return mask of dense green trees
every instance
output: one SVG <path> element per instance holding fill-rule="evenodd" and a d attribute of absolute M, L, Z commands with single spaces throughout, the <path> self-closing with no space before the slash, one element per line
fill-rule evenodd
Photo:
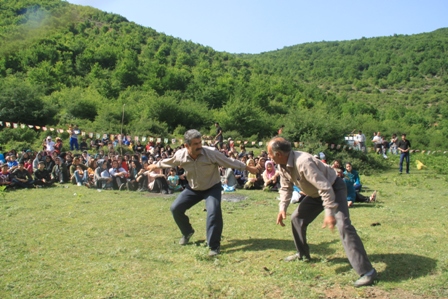
<path fill-rule="evenodd" d="M 328 142 L 340 142 L 345 134 L 361 129 L 368 134 L 380 130 L 387 136 L 393 133 L 407 132 L 414 146 L 442 147 L 448 133 L 447 109 L 448 28 L 410 36 L 398 35 L 349 41 L 308 43 L 256 55 L 241 55 L 216 52 L 212 48 L 174 38 L 137 25 L 118 15 L 105 13 L 89 7 L 78 6 L 57 0 L 24 0 L 12 1 L 0 0 L 0 120 L 6 121 L 64 126 L 74 122 L 89 130 L 117 134 L 121 129 L 123 106 L 125 111 L 124 130 L 127 134 L 168 136 L 174 132 L 178 135 L 184 128 L 196 128 L 211 134 L 213 121 L 219 121 L 225 131 L 241 137 L 262 139 L 271 137 L 281 124 L 285 124 L 285 135 L 293 140 L 320 140 Z"/>

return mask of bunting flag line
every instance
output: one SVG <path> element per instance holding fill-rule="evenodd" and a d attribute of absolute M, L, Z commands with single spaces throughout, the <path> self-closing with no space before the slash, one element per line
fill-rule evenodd
<path fill-rule="evenodd" d="M 92 139 L 95 135 L 97 139 L 101 138 L 112 141 L 117 139 L 121 142 L 124 136 L 129 141 L 133 140 L 136 142 L 140 141 L 147 142 L 147 141 L 161 143 L 167 144 L 171 141 L 171 144 L 183 144 L 184 140 L 182 139 L 171 138 L 171 139 L 164 137 L 154 137 L 130 135 L 99 133 L 88 132 L 77 129 L 74 132 L 84 137 L 87 136 Z M 28 124 L 0 121 L 0 126 L 6 126 L 7 128 L 11 128 L 18 129 L 16 128 L 27 129 L 25 128 L 47 131 L 55 132 L 61 134 L 66 132 L 70 134 L 70 130 L 67 130 L 59 128 L 49 128 L 45 126 L 41 126 Z M 322 145 L 331 150 L 350 150 L 357 149 L 346 143 L 341 144 L 327 143 L 322 143 Z M 262 141 L 235 140 L 237 141 L 233 141 L 240 145 L 241 144 L 263 147 L 266 143 Z M 431 154 L 442 153 L 442 150 L 420 150 L 413 150 L 410 152 Z M 205 144 L 212 144 L 215 142 L 208 136 L 204 136 L 202 143 Z M 295 148 L 299 148 L 304 147 L 304 142 L 296 141 L 292 142 Z M 352 137 L 345 137 L 345 140 L 352 140 Z M 373 147 L 368 147 L 368 151 L 373 151 Z M 448 151 L 443 151 L 445 155 Z"/>

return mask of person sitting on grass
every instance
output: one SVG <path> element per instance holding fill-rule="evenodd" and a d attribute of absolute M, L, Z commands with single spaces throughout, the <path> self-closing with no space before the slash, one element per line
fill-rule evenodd
<path fill-rule="evenodd" d="M 45 167 L 45 162 L 42 161 L 38 163 L 38 169 L 34 171 L 34 183 L 37 188 L 46 187 L 50 187 L 54 186 L 54 184 L 55 180 L 51 178 L 51 174 L 50 173 Z"/>
<path fill-rule="evenodd" d="M 112 180 L 113 180 L 109 173 L 107 161 L 106 161 L 102 159 L 97 162 L 98 167 L 95 169 L 94 184 L 97 189 L 102 189 L 109 190 L 113 188 Z"/>
<path fill-rule="evenodd" d="M 110 176 L 113 178 L 113 189 L 115 190 L 119 190 L 121 191 L 126 189 L 127 188 L 126 183 L 126 178 L 128 175 L 127 171 L 123 168 L 120 165 L 118 160 L 113 160 L 112 163 L 112 168 L 109 169 Z"/>
<path fill-rule="evenodd" d="M 4 162 L 1 166 L 0 177 L 0 186 L 6 186 L 7 189 L 12 188 L 14 184 L 13 185 L 12 180 L 11 173 L 9 172 L 8 165 L 5 163 Z"/>
<path fill-rule="evenodd" d="M 257 180 L 257 174 L 249 173 L 248 172 L 247 179 L 247 180 L 244 186 L 244 189 L 255 189 L 255 184 Z M 247 166 L 251 167 L 255 167 L 255 163 L 254 159 L 248 159 L 246 163 Z"/>
<path fill-rule="evenodd" d="M 279 179 L 279 175 L 276 170 L 273 162 L 271 161 L 266 161 L 265 166 L 265 170 L 262 175 L 263 177 L 264 182 L 264 186 L 263 190 L 266 191 L 274 191 L 278 190 Z"/>
<path fill-rule="evenodd" d="M 88 171 L 81 166 L 84 164 L 80 164 L 80 163 L 76 165 L 76 169 L 74 173 L 75 178 L 77 185 L 78 186 L 82 186 L 84 185 L 88 187 Z"/>
<path fill-rule="evenodd" d="M 18 168 L 15 169 L 12 173 L 12 181 L 14 184 L 16 188 L 33 188 L 34 186 L 34 181 L 30 173 L 24 167 L 24 162 L 22 161 L 18 163 Z"/>
<path fill-rule="evenodd" d="M 355 202 L 359 202 L 370 203 L 375 202 L 377 193 L 375 190 L 369 198 L 361 194 L 360 191 L 362 186 L 359 180 L 359 176 L 357 172 L 352 169 L 352 165 L 349 161 L 346 164 L 346 172 L 339 172 L 338 175 L 342 173 L 344 181 L 347 187 L 347 195 L 348 207 L 352 207 Z"/>
<path fill-rule="evenodd" d="M 55 165 L 52 170 L 51 173 L 51 178 L 61 184 L 62 184 L 68 181 L 68 176 L 69 178 L 67 166 L 61 157 L 57 157 L 55 161 Z"/>
<path fill-rule="evenodd" d="M 70 178 L 70 179 L 73 184 L 77 184 L 79 186 L 83 185 L 80 179 L 75 176 L 75 171 L 79 170 L 78 169 L 78 164 L 83 172 L 84 171 L 87 170 L 87 166 L 84 166 L 86 165 L 80 163 L 80 159 L 79 157 L 75 157 L 73 160 L 73 161 L 69 168 Z M 79 176 L 79 171 L 78 174 Z M 81 184 L 79 184 L 80 182 Z"/>
<path fill-rule="evenodd" d="M 179 184 L 179 177 L 177 174 L 176 168 L 170 168 L 169 175 L 167 178 L 168 186 L 169 189 L 173 192 L 184 190 L 183 189 L 182 185 Z"/>

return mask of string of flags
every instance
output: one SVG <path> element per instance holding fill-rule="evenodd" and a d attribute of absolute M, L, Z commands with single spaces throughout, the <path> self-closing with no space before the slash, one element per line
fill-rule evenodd
<path fill-rule="evenodd" d="M 75 130 L 76 134 L 85 137 L 100 139 L 108 139 L 112 141 L 116 138 L 121 142 L 124 136 L 129 141 L 154 142 L 161 143 L 168 144 L 179 145 L 183 144 L 183 139 L 154 137 L 144 136 L 134 136 L 133 140 L 131 135 L 112 134 L 88 132 L 81 130 Z M 29 125 L 21 123 L 7 122 L 0 121 L 0 126 L 17 129 L 19 127 L 23 129 L 27 128 L 58 133 L 61 134 L 65 132 L 70 133 L 70 130 L 43 126 Z M 345 145 L 337 144 L 325 144 L 326 147 L 331 150 L 354 150 L 353 141 L 352 143 L 353 138 L 345 137 L 346 143 Z M 233 143 L 256 146 L 262 146 L 266 143 L 262 141 L 244 141 L 240 140 L 234 141 L 229 137 L 229 143 Z M 420 153 L 419 152 L 428 154 L 441 153 L 441 150 L 433 151 L 427 150 L 421 150 L 415 149 L 410 152 Z M 213 138 L 209 136 L 203 136 L 202 144 L 213 144 L 214 142 Z M 293 142 L 294 148 L 302 148 L 305 146 L 304 142 Z M 368 147 L 368 151 L 375 149 Z M 443 151 L 443 154 L 448 153 L 448 151 Z"/>
<path fill-rule="evenodd" d="M 74 130 L 76 134 L 90 139 L 94 138 L 99 139 L 108 139 L 112 141 L 116 138 L 121 142 L 124 137 L 129 141 L 139 142 L 137 141 L 146 142 L 154 142 L 161 143 L 168 144 L 168 143 L 175 144 L 183 144 L 183 139 L 154 137 L 146 136 L 134 136 L 128 135 L 114 134 L 100 133 L 88 132 L 81 130 Z M 70 133 L 70 129 L 65 129 L 42 126 L 22 124 L 23 123 L 6 122 L 0 121 L 0 126 L 4 126 L 8 128 L 12 128 L 16 129 L 20 127 L 23 129 L 27 128 L 51 132 L 61 134 L 65 132 Z M 263 146 L 264 142 L 260 141 L 259 142 L 253 141 L 243 141 L 239 140 L 234 142 L 238 144 L 249 144 L 255 146 Z M 210 144 L 215 141 L 210 137 L 204 136 L 203 140 L 203 144 L 207 143 Z"/>

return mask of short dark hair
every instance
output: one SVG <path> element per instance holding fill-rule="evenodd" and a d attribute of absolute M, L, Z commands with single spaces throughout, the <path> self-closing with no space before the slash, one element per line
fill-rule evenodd
<path fill-rule="evenodd" d="M 272 152 L 278 152 L 287 153 L 291 151 L 292 147 L 290 142 L 285 139 L 280 137 L 276 137 L 276 138 L 271 139 L 270 144 Z"/>
<path fill-rule="evenodd" d="M 406 137 L 406 133 L 401 133 L 403 134 L 401 135 Z"/>

